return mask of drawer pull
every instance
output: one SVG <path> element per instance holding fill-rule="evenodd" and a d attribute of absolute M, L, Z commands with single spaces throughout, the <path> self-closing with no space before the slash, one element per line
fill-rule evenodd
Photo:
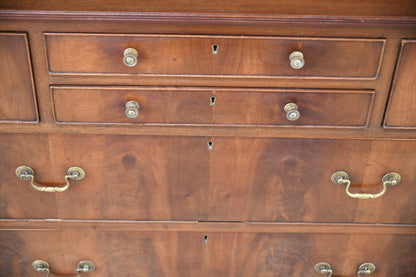
<path fill-rule="evenodd" d="M 49 275 L 50 270 L 49 269 L 49 265 L 46 261 L 40 260 L 36 260 L 32 263 L 32 267 L 35 271 L 40 272 L 46 272 L 46 277 L 50 276 Z"/>
<path fill-rule="evenodd" d="M 304 56 L 302 52 L 296 51 L 294 52 L 292 52 L 289 57 L 291 67 L 294 69 L 301 69 L 304 65 Z"/>
<path fill-rule="evenodd" d="M 130 101 L 126 103 L 125 108 L 126 108 L 125 113 L 128 118 L 135 118 L 137 117 L 139 113 L 139 109 L 140 107 L 138 103 L 139 102 L 134 101 Z"/>
<path fill-rule="evenodd" d="M 371 263 L 365 263 L 361 265 L 360 264 L 357 274 L 358 277 L 362 276 L 361 275 L 361 274 L 365 274 L 368 275 L 374 272 L 375 270 L 375 265 Z"/>
<path fill-rule="evenodd" d="M 315 272 L 316 272 L 320 274 L 328 274 L 327 277 L 331 277 L 332 275 L 332 270 L 330 264 L 329 264 L 325 262 L 319 262 L 321 263 L 317 263 L 314 268 Z"/>
<path fill-rule="evenodd" d="M 95 270 L 95 264 L 90 261 L 81 261 L 78 265 L 76 270 L 78 277 L 81 277 L 81 273 L 87 273 Z M 48 277 L 50 272 L 49 265 L 46 261 L 40 260 L 36 260 L 32 263 L 32 267 L 35 271 L 40 272 L 46 272 L 46 277 Z"/>
<path fill-rule="evenodd" d="M 129 67 L 133 67 L 137 64 L 137 60 L 138 54 L 137 50 L 133 48 L 127 48 L 126 50 L 125 48 L 123 55 L 124 53 L 123 61 L 125 65 Z"/>
<path fill-rule="evenodd" d="M 89 272 L 94 271 L 95 267 L 94 263 L 93 263 L 90 261 L 82 261 L 78 264 L 77 271 L 78 277 L 81 277 L 81 273 L 85 273 Z"/>
<path fill-rule="evenodd" d="M 356 193 L 350 193 L 349 190 L 351 184 L 350 177 L 348 173 L 344 171 L 338 171 L 334 173 L 333 173 L 331 177 L 331 179 L 332 183 L 337 184 L 347 184 L 347 186 L 345 190 L 347 195 L 353 198 L 364 199 L 372 199 L 380 197 L 385 194 L 386 190 L 387 190 L 387 186 L 396 185 L 401 181 L 401 176 L 397 173 L 394 172 L 390 173 L 385 174 L 382 179 L 383 190 L 376 194 Z"/>
<path fill-rule="evenodd" d="M 298 106 L 294 103 L 289 103 L 285 105 L 284 110 L 286 113 L 286 118 L 291 121 L 295 121 L 295 120 L 299 119 L 300 115 L 299 111 L 298 110 Z"/>
<path fill-rule="evenodd" d="M 67 171 L 67 175 L 66 173 L 65 180 L 66 184 L 64 186 L 60 187 L 49 187 L 40 185 L 35 182 L 34 172 L 30 167 L 26 166 L 19 166 L 16 170 L 16 176 L 22 180 L 29 180 L 31 181 L 31 185 L 35 190 L 43 192 L 63 192 L 67 190 L 70 186 L 69 179 L 76 180 L 74 181 L 82 180 L 85 176 L 85 172 L 82 168 L 78 167 L 70 167 Z"/>

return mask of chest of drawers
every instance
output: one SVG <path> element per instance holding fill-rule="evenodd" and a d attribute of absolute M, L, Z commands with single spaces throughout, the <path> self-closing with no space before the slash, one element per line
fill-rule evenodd
<path fill-rule="evenodd" d="M 4 276 L 219 276 L 413 276 L 416 272 L 416 76 L 416 4 L 404 1 L 352 2 L 332 1 L 325 5 L 300 1 L 230 1 L 128 1 L 123 5 L 115 1 L 75 3 L 38 1 L 2 2 L 0 8 L 0 269 Z"/>

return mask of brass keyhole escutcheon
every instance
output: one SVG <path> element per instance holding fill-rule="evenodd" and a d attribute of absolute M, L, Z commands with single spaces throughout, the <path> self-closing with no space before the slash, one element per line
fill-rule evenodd
<path fill-rule="evenodd" d="M 212 54 L 214 54 L 214 55 L 218 54 L 219 49 L 219 45 L 217 44 L 213 44 L 212 47 Z"/>

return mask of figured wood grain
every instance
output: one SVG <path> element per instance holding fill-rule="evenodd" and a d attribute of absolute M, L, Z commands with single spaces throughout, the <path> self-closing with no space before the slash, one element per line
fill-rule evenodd
<path fill-rule="evenodd" d="M 37 121 L 37 109 L 35 99 L 30 58 L 29 57 L 29 50 L 28 46 L 27 35 L 23 33 L 0 33 L 0 99 L 0 121 Z"/>
<path fill-rule="evenodd" d="M 65 135 L 2 135 L 0 155 L 9 158 L 1 160 L 1 185 L 0 194 L 2 206 L 1 218 L 151 220 L 235 221 L 374 223 L 407 223 L 412 224 L 416 223 L 415 184 L 415 141 L 325 140 L 242 138 L 208 137 L 156 137 Z M 86 172 L 85 180 L 73 182 L 67 193 L 44 193 L 33 190 L 28 181 L 19 180 L 13 172 L 19 165 L 27 165 L 34 169 L 37 182 L 49 185 L 63 184 L 63 176 L 70 166 L 81 166 Z M 399 172 L 403 181 L 396 186 L 388 188 L 387 193 L 381 198 L 369 200 L 352 199 L 345 194 L 345 186 L 332 184 L 330 180 L 332 173 L 339 170 L 345 170 L 351 175 L 353 192 L 375 193 L 381 190 L 381 177 L 388 172 Z M 213 141 L 213 150 L 208 150 L 207 141 Z"/>
<path fill-rule="evenodd" d="M 294 38 L 211 36 L 138 35 L 72 34 L 46 33 L 45 37 L 48 56 L 49 68 L 52 73 L 70 73 L 74 74 L 91 73 L 122 74 L 191 75 L 274 76 L 332 77 L 351 78 L 375 78 L 378 71 L 385 40 L 381 39 L 356 39 L 306 38 L 302 37 Z M 126 67 L 123 62 L 123 50 L 131 47 L 138 51 L 138 62 L 135 67 Z M 297 70 L 290 67 L 289 56 L 295 51 L 301 51 L 305 57 L 305 67 Z M 212 54 L 212 48 L 214 44 L 219 45 L 218 54 Z"/>
<path fill-rule="evenodd" d="M 386 117 L 384 124 L 384 127 L 391 128 L 416 128 L 416 74 L 414 68 L 416 60 L 416 40 L 403 40 L 401 44 L 401 50 L 395 74 L 389 103 L 387 108 Z"/>
<path fill-rule="evenodd" d="M 275 89 L 271 90 L 249 89 L 199 88 L 178 88 L 170 87 L 166 88 L 144 87 L 129 88 L 117 87 L 52 87 L 51 92 L 53 97 L 56 122 L 124 123 L 191 124 L 265 125 L 283 125 L 294 126 L 301 125 L 324 126 L 344 126 L 365 127 L 372 101 L 374 91 L 342 90 L 289 90 Z M 294 103 L 298 105 L 301 116 L 297 121 L 288 121 L 284 108 L 287 103 Z M 125 106 L 128 101 L 136 101 L 140 106 L 138 116 L 132 120 L 125 115 Z M 215 100 L 210 99 L 215 96 Z"/>
<path fill-rule="evenodd" d="M 38 259 L 46 260 L 50 264 L 52 273 L 62 275 L 73 275 L 79 260 L 92 260 L 96 266 L 96 270 L 87 274 L 91 276 L 199 276 L 207 277 L 238 276 L 315 276 L 313 268 L 316 263 L 323 261 L 330 263 L 336 276 L 354 276 L 360 264 L 370 261 L 376 265 L 378 276 L 410 276 L 416 271 L 415 244 L 415 235 L 369 234 L 324 234 L 298 233 L 284 234 L 262 233 L 184 232 L 136 232 L 120 230 L 116 232 L 88 229 L 90 230 L 25 230 L 0 230 L 0 269 L 8 276 L 38 276 L 31 267 L 32 261 Z"/>

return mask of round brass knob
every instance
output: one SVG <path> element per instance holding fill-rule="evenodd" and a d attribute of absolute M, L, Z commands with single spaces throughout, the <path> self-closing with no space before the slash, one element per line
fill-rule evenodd
<path fill-rule="evenodd" d="M 139 104 L 135 101 L 128 101 L 125 106 L 126 108 L 125 113 L 128 118 L 136 118 L 138 116 L 139 112 L 139 108 L 140 108 Z"/>
<path fill-rule="evenodd" d="M 130 67 L 134 67 L 137 63 L 138 51 L 133 48 L 128 48 L 124 50 L 124 54 L 123 61 L 126 66 Z"/>
<path fill-rule="evenodd" d="M 296 51 L 294 52 L 292 52 L 289 57 L 291 67 L 294 69 L 299 69 L 303 67 L 304 65 L 304 56 L 302 52 Z"/>
<path fill-rule="evenodd" d="M 300 114 L 298 110 L 298 106 L 294 103 L 289 103 L 285 105 L 284 110 L 286 113 L 286 118 L 291 121 L 293 121 L 297 120 L 300 116 Z"/>

